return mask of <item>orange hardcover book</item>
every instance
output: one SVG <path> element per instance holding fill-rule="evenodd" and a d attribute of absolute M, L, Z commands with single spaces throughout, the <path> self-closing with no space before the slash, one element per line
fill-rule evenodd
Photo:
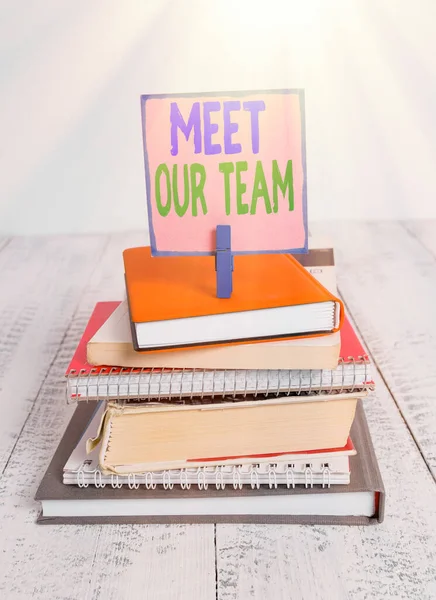
<path fill-rule="evenodd" d="M 216 279 L 214 256 L 182 256 L 152 257 L 150 247 L 139 247 L 125 250 L 123 254 L 133 342 L 135 350 L 154 350 L 214 344 L 225 344 L 270 339 L 285 339 L 297 336 L 318 335 L 337 331 L 342 324 L 344 313 L 342 303 L 316 280 L 290 255 L 278 254 L 234 255 L 233 293 L 230 299 L 216 298 Z"/>

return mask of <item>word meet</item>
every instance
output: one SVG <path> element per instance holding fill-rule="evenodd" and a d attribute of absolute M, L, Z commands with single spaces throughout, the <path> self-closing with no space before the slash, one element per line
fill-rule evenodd
<path fill-rule="evenodd" d="M 244 173 L 250 169 L 247 160 L 217 162 L 217 168 L 223 179 L 225 214 L 254 215 L 262 209 L 268 214 L 277 213 L 281 205 L 283 210 L 294 211 L 293 161 L 288 159 L 283 174 L 280 170 L 277 160 L 272 160 L 270 182 L 266 179 L 264 167 L 261 160 L 255 160 L 260 150 L 260 121 L 265 109 L 265 102 L 261 100 L 243 101 L 235 100 L 194 102 L 186 120 L 182 115 L 177 102 L 170 102 L 170 128 L 171 156 L 177 157 L 179 153 L 179 136 L 183 135 L 187 143 L 192 141 L 194 154 L 207 156 L 223 154 L 227 157 L 244 153 L 254 157 L 252 168 L 255 174 L 251 183 L 244 181 Z M 161 216 L 165 217 L 173 210 L 177 216 L 183 217 L 189 209 L 192 216 L 209 213 L 205 189 L 207 174 L 205 165 L 200 162 L 194 162 L 190 164 L 160 164 L 155 171 L 155 194 L 157 209 Z M 248 119 L 250 134 L 249 147 L 245 148 L 236 138 L 242 119 Z M 221 113 L 222 132 L 217 123 L 213 121 L 213 113 Z"/>

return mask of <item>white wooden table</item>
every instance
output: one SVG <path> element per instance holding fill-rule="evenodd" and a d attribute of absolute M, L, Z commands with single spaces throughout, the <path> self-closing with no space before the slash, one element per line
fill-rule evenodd
<path fill-rule="evenodd" d="M 366 400 L 366 410 L 387 494 L 386 521 L 373 527 L 321 527 L 256 525 L 80 526 L 35 526 L 38 505 L 32 498 L 75 407 L 65 404 L 63 374 L 96 300 L 122 299 L 124 282 L 121 252 L 126 247 L 147 243 L 146 233 L 87 236 L 0 239 L 0 598 L 89 599 L 202 599 L 355 599 L 398 598 L 424 600 L 436 597 L 436 222 L 403 223 L 385 222 L 369 224 L 340 223 L 319 225 L 311 228 L 331 235 L 335 242 L 339 289 L 375 363 L 377 393 Z"/>

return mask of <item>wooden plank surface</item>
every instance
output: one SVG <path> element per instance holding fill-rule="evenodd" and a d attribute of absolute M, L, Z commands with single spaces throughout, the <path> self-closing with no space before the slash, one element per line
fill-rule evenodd
<path fill-rule="evenodd" d="M 55 237 L 13 238 L 0 252 L 0 269 L 1 283 L 0 306 L 0 405 L 12 407 L 3 411 L 0 421 L 0 474 L 4 469 L 11 452 L 18 438 L 49 367 L 54 358 L 88 281 L 100 259 L 108 238 L 104 236 L 80 236 L 76 237 Z"/>
<path fill-rule="evenodd" d="M 423 226 L 418 223 L 403 225 L 399 223 L 381 221 L 376 223 L 348 224 L 329 224 L 328 228 L 337 248 L 336 257 L 339 288 L 404 418 L 407 422 L 429 468 L 436 478 L 436 404 L 435 400 L 436 378 L 436 254 L 434 250 L 436 231 L 435 221 Z"/>
<path fill-rule="evenodd" d="M 27 303 L 35 307 L 27 327 L 33 330 L 32 346 L 40 346 L 43 355 L 39 363 L 46 365 L 47 376 L 42 366 L 31 371 L 37 399 L 26 403 L 27 416 L 20 404 L 12 401 L 7 402 L 8 411 L 26 418 L 18 439 L 14 442 L 12 455 L 7 457 L 3 475 L 0 480 L 0 547 L 2 551 L 0 574 L 0 598 L 39 598 L 43 599 L 88 598 L 128 599 L 133 598 L 203 598 L 207 600 L 215 597 L 214 525 L 130 526 L 65 526 L 41 527 L 34 525 L 39 507 L 33 498 L 40 481 L 74 409 L 65 403 L 64 372 L 83 330 L 84 325 L 97 299 L 122 299 L 124 288 L 121 254 L 123 248 L 143 242 L 140 235 L 116 235 L 107 239 L 102 237 L 97 245 L 102 250 L 96 260 L 98 270 L 86 265 L 85 245 L 91 243 L 89 237 L 81 247 L 79 242 L 75 249 L 68 243 L 56 247 L 58 262 L 70 266 L 77 257 L 77 246 L 82 248 L 82 274 L 87 276 L 86 285 L 76 292 L 74 307 L 71 298 L 66 297 L 68 307 L 61 325 L 52 328 L 57 334 L 58 348 L 53 342 L 45 349 L 45 328 L 50 322 L 48 314 L 39 326 L 33 320 L 44 311 L 52 314 L 52 321 L 61 320 L 61 313 L 57 306 L 58 297 L 68 296 L 72 285 L 77 285 L 81 269 L 76 265 L 76 276 L 71 279 L 68 272 L 51 271 L 51 276 L 44 277 L 42 269 L 38 273 L 38 283 L 28 287 Z M 22 335 L 6 339 L 11 355 L 20 351 Z M 44 295 L 39 290 L 56 287 L 57 295 Z M 35 254 L 41 253 L 53 243 L 48 238 Z M 18 306 L 14 313 L 15 322 L 21 325 Z M 48 259 L 46 249 L 36 262 Z M 13 298 L 19 299 L 19 291 L 13 291 Z M 15 424 L 19 420 L 12 418 L 7 422 Z M 20 391 L 20 377 L 15 384 Z M 56 277 L 60 280 L 55 284 L 51 277 Z"/>
<path fill-rule="evenodd" d="M 421 454 L 433 470 L 436 439 L 434 389 L 436 370 L 432 365 L 436 340 L 436 317 L 428 327 L 436 303 L 436 263 L 433 255 L 424 248 L 435 249 L 436 231 L 435 225 L 407 224 L 416 234 L 417 240 L 399 223 L 383 223 L 365 224 L 325 224 L 310 226 L 313 233 L 330 233 L 335 245 L 339 289 L 381 371 L 376 377 L 377 395 L 366 400 L 365 406 L 387 493 L 386 521 L 375 528 L 290 528 L 217 526 L 218 580 L 221 600 L 243 597 L 264 598 L 436 598 L 436 487 Z"/>
<path fill-rule="evenodd" d="M 436 219 L 426 220 L 401 222 L 401 225 L 421 244 L 425 249 L 431 253 L 436 261 Z"/>
<path fill-rule="evenodd" d="M 6 237 L 0 236 L 0 252 L 6 247 L 11 240 L 11 239 Z"/>
<path fill-rule="evenodd" d="M 377 395 L 366 400 L 368 419 L 387 492 L 386 521 L 381 525 L 367 528 L 223 525 L 214 526 L 63 526 L 37 527 L 34 523 L 38 508 L 32 497 L 74 408 L 65 404 L 63 374 L 96 300 L 122 299 L 124 289 L 121 256 L 122 248 L 145 243 L 144 234 L 67 238 L 13 239 L 0 248 L 0 281 L 7 283 L 7 292 L 0 295 L 0 397 L 3 419 L 0 423 L 0 458 L 4 473 L 0 478 L 0 597 L 53 599 L 220 598 L 299 599 L 391 598 L 432 599 L 436 597 L 436 487 L 422 455 L 431 467 L 435 439 L 431 362 L 427 353 L 434 352 L 434 329 L 423 327 L 433 316 L 435 277 L 434 229 L 417 224 L 387 224 L 322 225 L 322 232 L 332 231 L 337 247 L 338 277 L 341 291 L 380 369 Z M 406 379 L 400 366 L 412 364 L 412 375 Z M 400 296 L 396 309 L 389 304 L 396 293 Z M 415 307 L 415 321 L 403 311 Z M 29 373 L 22 377 L 22 364 L 28 365 Z"/>
<path fill-rule="evenodd" d="M 255 598 L 269 600 L 334 598 L 334 600 L 391 598 L 409 600 L 436 599 L 436 486 L 383 381 L 378 375 L 376 379 L 377 394 L 365 400 L 365 407 L 375 448 L 386 490 L 387 500 L 385 522 L 379 525 L 366 527 L 242 526 L 217 525 L 217 543 L 219 600 L 231 600 L 241 598 Z"/>

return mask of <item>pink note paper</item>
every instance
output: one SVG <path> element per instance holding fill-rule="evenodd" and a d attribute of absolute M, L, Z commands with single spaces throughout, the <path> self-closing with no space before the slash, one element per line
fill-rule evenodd
<path fill-rule="evenodd" d="M 305 160 L 304 95 L 302 90 L 282 90 L 278 91 L 180 95 L 154 95 L 141 97 L 148 212 L 152 250 L 154 255 L 177 254 L 210 254 L 214 252 L 216 225 L 231 225 L 232 251 L 236 253 L 257 252 L 307 252 L 306 183 Z"/>

